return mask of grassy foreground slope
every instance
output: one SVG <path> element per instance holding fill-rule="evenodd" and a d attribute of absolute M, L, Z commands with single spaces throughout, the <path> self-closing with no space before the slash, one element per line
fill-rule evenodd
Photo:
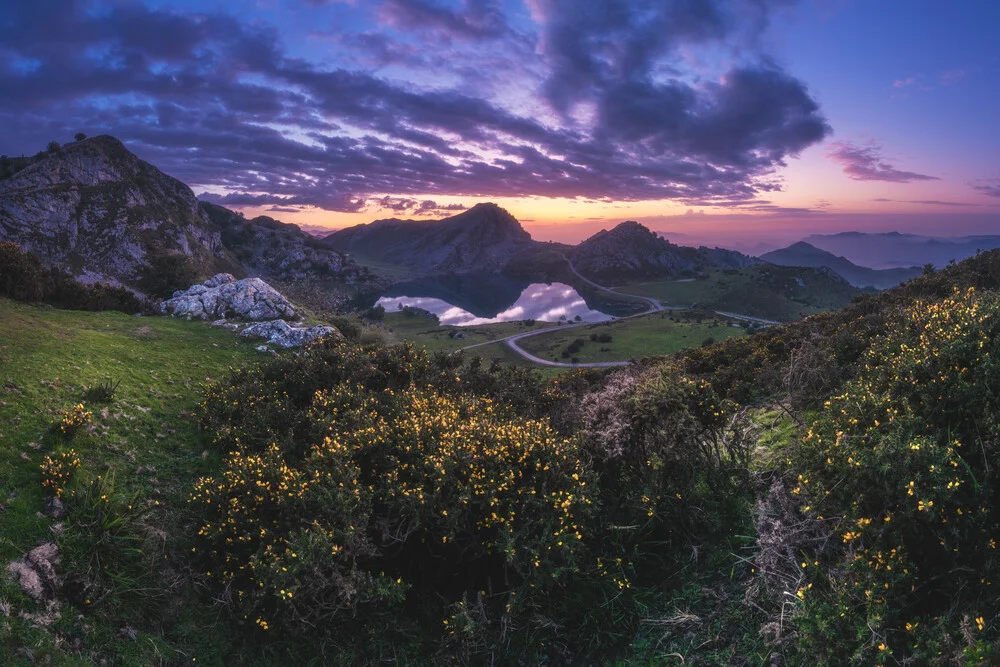
<path fill-rule="evenodd" d="M 0 664 L 54 664 L 158 664 L 166 660 L 210 664 L 222 662 L 221 633 L 210 630 L 217 620 L 210 606 L 200 602 L 178 556 L 187 540 L 179 513 L 194 481 L 219 462 L 215 454 L 203 454 L 206 448 L 193 415 L 203 383 L 226 375 L 230 366 L 248 364 L 260 354 L 229 332 L 196 322 L 131 316 L 115 312 L 87 313 L 27 305 L 0 299 L 0 534 L 0 561 L 5 566 L 41 543 L 55 539 L 63 554 L 58 571 L 66 580 L 63 596 L 40 606 L 31 601 L 9 577 L 4 577 L 0 594 L 7 618 L 0 618 Z M 73 448 L 81 463 L 77 476 L 82 480 L 101 475 L 100 494 L 132 506 L 118 525 L 109 525 L 99 503 L 91 508 L 81 499 L 67 520 L 55 520 L 40 514 L 44 507 L 41 462 Z M 59 432 L 60 412 L 80 403 L 87 389 L 108 381 L 120 383 L 110 403 L 84 402 L 93 419 L 69 441 Z M 121 550 L 135 558 L 127 562 L 106 562 Z"/>

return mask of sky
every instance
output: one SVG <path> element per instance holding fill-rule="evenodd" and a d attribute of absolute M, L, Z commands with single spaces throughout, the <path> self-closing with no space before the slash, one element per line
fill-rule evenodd
<path fill-rule="evenodd" d="M 445 217 L 487 200 L 508 208 L 537 239 L 575 242 L 626 219 L 636 219 L 680 242 L 766 250 L 818 232 L 897 231 L 946 236 L 1000 232 L 1000 138 L 995 119 L 1000 103 L 1000 2 L 985 0 L 363 0 L 0 0 L 0 154 L 34 154 L 51 141 L 70 141 L 75 133 L 115 135 L 135 153 L 191 186 L 200 197 L 255 215 L 266 214 L 317 232 L 389 217 Z"/>

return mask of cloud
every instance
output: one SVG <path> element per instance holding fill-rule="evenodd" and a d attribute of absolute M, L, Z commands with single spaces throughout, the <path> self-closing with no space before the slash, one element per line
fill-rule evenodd
<path fill-rule="evenodd" d="M 972 189 L 981 194 L 996 198 L 1000 198 L 1000 179 L 987 179 L 971 183 L 970 184 Z"/>
<path fill-rule="evenodd" d="M 424 30 L 458 39 L 493 40 L 509 35 L 511 31 L 501 10 L 501 3 L 497 0 L 464 0 L 462 9 L 457 11 L 430 0 L 383 0 L 379 13 L 379 18 L 383 23 L 408 30 Z"/>
<path fill-rule="evenodd" d="M 368 201 L 369 208 L 393 211 L 396 214 L 403 214 L 419 216 L 445 216 L 466 210 L 467 207 L 461 204 L 439 204 L 433 200 L 423 200 L 419 201 L 415 199 L 386 196 L 380 199 Z"/>
<path fill-rule="evenodd" d="M 765 57 L 758 42 L 773 13 L 790 4 L 783 0 L 584 2 L 564 0 L 531 0 L 537 35 L 520 23 L 516 30 L 498 0 L 384 0 L 376 12 L 389 24 L 375 33 L 361 21 L 356 32 L 343 31 L 330 59 L 321 63 L 287 53 L 279 29 L 224 14 L 167 11 L 142 4 L 54 0 L 46 3 L 16 3 L 0 30 L 0 143 L 6 153 L 35 152 L 49 141 L 78 132 L 113 134 L 164 171 L 207 192 L 205 198 L 233 206 L 316 207 L 333 211 L 360 211 L 385 195 L 417 201 L 412 215 L 453 210 L 447 206 L 422 207 L 422 197 L 562 197 L 617 201 L 671 199 L 720 205 L 754 201 L 760 193 L 779 188 L 773 173 L 805 148 L 824 139 L 831 131 L 805 84 Z M 728 49 L 731 64 L 718 77 L 702 78 L 684 70 L 683 48 Z M 364 3 L 342 3 L 336 11 L 366 14 Z M 398 79 L 375 71 L 390 65 Z"/>
<path fill-rule="evenodd" d="M 934 200 L 902 200 L 887 198 L 874 198 L 870 201 L 883 203 L 888 202 L 910 203 L 935 206 L 960 207 L 979 207 L 979 204 L 969 203 Z"/>
<path fill-rule="evenodd" d="M 920 77 L 907 77 L 909 78 L 895 80 L 892 85 L 896 88 L 901 88 L 918 85 L 920 82 Z"/>
<path fill-rule="evenodd" d="M 842 141 L 828 143 L 826 156 L 843 167 L 844 173 L 853 180 L 862 181 L 884 181 L 902 183 L 917 181 L 940 180 L 936 177 L 897 169 L 881 155 L 881 148 L 874 144 L 863 146 Z"/>
<path fill-rule="evenodd" d="M 947 70 L 941 74 L 940 78 L 941 84 L 948 85 L 954 84 L 964 79 L 968 76 L 968 71 L 962 68 Z"/>

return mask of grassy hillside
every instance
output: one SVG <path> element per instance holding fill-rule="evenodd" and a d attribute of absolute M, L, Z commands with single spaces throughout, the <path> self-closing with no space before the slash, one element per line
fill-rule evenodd
<path fill-rule="evenodd" d="M 805 315 L 842 308 L 862 292 L 838 278 L 816 270 L 768 265 L 761 265 L 743 269 L 733 269 L 711 273 L 703 278 L 625 284 L 614 288 L 625 293 L 656 298 L 668 306 L 696 306 L 700 308 L 730 312 L 779 321 L 793 321 Z"/>
<path fill-rule="evenodd" d="M 629 319 L 591 325 L 529 337 L 519 342 L 522 348 L 541 358 L 564 362 L 575 359 L 580 363 L 622 361 L 650 356 L 673 354 L 681 350 L 721 341 L 731 337 L 746 335 L 743 327 L 733 327 L 723 318 L 695 311 L 667 311 Z"/>
<path fill-rule="evenodd" d="M 22 616 L 40 613 L 14 582 L 5 579 L 0 598 L 10 609 L 0 631 L 0 664 L 97 664 L 103 660 L 118 664 L 158 664 L 167 656 L 182 656 L 202 664 L 220 663 L 223 649 L 220 633 L 204 631 L 216 624 L 216 612 L 195 594 L 194 584 L 180 555 L 189 539 L 183 513 L 186 495 L 197 478 L 217 465 L 218 455 L 209 449 L 193 415 L 203 384 L 223 378 L 231 366 L 250 364 L 261 355 L 230 332 L 201 323 L 132 316 L 111 312 L 87 313 L 26 305 L 0 299 L 0 535 L 0 562 L 6 565 L 42 542 L 55 539 L 63 551 L 62 573 L 70 593 L 51 603 L 41 619 Z M 80 461 L 79 480 L 102 476 L 102 495 L 133 506 L 118 525 L 101 521 L 102 507 L 76 507 L 68 520 L 56 520 L 43 516 L 44 498 L 40 466 L 46 458 L 73 449 Z M 82 402 L 93 420 L 70 440 L 59 432 L 60 412 Z M 88 390 L 108 382 L 118 385 L 110 402 L 86 400 Z"/>

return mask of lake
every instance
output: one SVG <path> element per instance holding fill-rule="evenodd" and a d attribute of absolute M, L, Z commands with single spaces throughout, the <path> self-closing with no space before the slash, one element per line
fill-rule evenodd
<path fill-rule="evenodd" d="M 563 283 L 532 283 L 523 287 L 515 283 L 497 284 L 496 278 L 478 283 L 466 277 L 462 290 L 447 290 L 437 281 L 431 290 L 426 282 L 397 285 L 376 302 L 388 312 L 394 312 L 406 306 L 420 308 L 437 315 L 442 325 L 466 326 L 531 319 L 545 321 L 576 320 L 590 322 L 600 322 L 613 319 L 612 315 L 591 308 L 576 289 Z M 447 301 L 441 292 L 445 292 L 454 297 Z M 475 300 L 476 293 L 483 297 Z"/>

